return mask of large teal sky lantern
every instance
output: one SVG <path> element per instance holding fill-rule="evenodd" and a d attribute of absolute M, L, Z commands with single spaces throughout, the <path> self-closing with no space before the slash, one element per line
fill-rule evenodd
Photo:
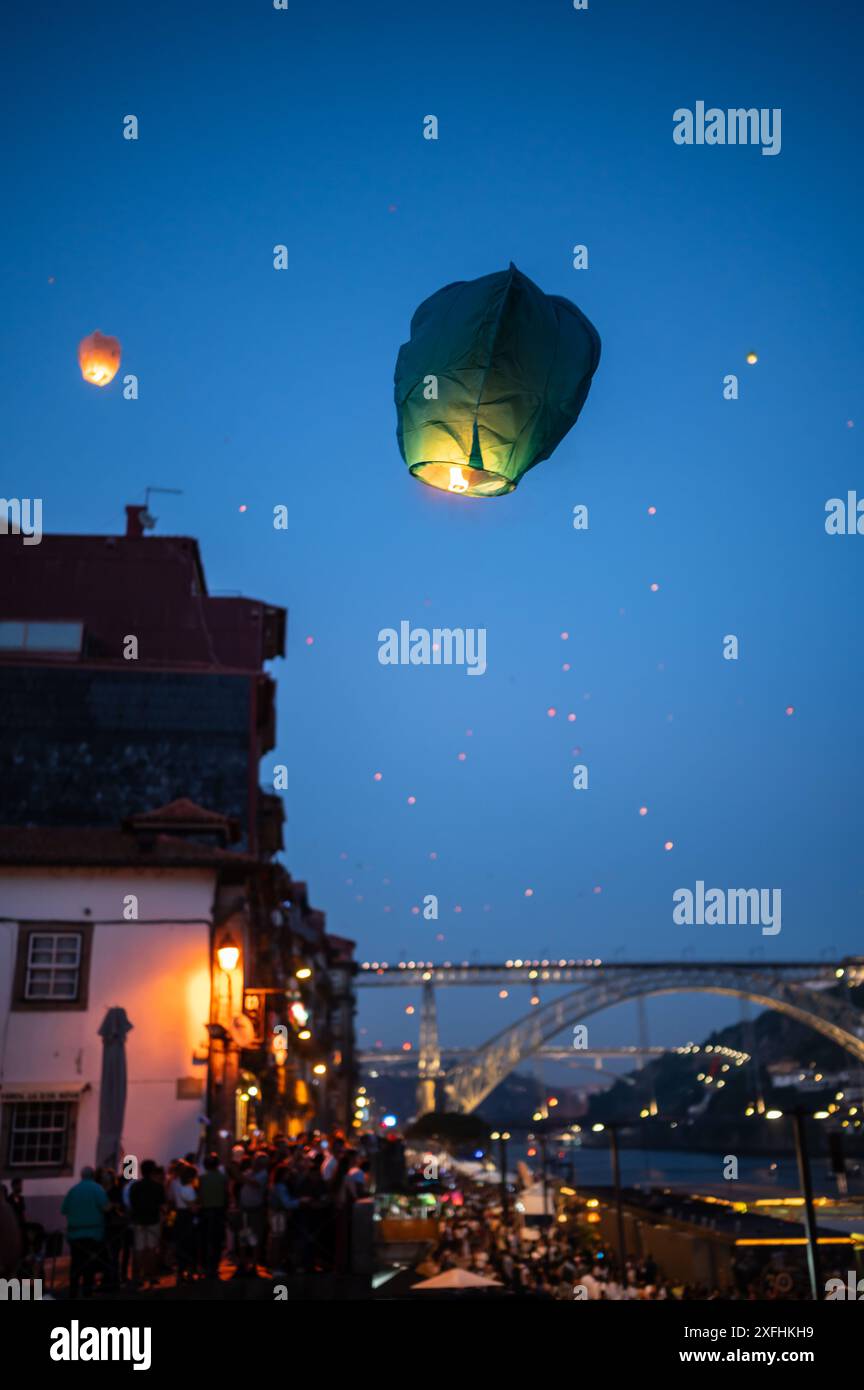
<path fill-rule="evenodd" d="M 410 340 L 400 348 L 395 373 L 398 444 L 411 473 L 428 485 L 463 496 L 494 497 L 513 491 L 527 470 L 548 457 L 576 421 L 585 402 L 600 355 L 600 338 L 594 327 L 575 305 L 563 297 L 546 294 L 511 263 L 508 270 L 445 286 L 421 304 L 411 320 Z"/>

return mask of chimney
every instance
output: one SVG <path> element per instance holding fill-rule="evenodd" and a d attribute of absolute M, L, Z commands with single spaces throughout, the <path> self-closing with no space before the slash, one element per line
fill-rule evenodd
<path fill-rule="evenodd" d="M 126 515 L 126 538 L 141 538 L 144 534 L 144 523 L 147 512 L 147 505 L 126 505 L 125 509 Z"/>

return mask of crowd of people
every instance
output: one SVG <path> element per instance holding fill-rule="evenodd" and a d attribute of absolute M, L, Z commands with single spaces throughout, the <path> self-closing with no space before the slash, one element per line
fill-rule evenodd
<path fill-rule="evenodd" d="M 163 1167 L 150 1158 L 143 1161 L 136 1175 L 127 1178 L 109 1168 L 85 1167 L 61 1203 L 70 1255 L 69 1296 L 89 1298 L 95 1292 L 152 1289 L 167 1279 L 178 1285 L 223 1277 L 256 1278 L 262 1265 L 270 1275 L 344 1272 L 349 1268 L 352 1206 L 367 1193 L 369 1162 L 362 1152 L 348 1144 L 340 1131 L 327 1136 L 315 1132 L 267 1144 L 237 1143 L 224 1163 L 216 1153 L 175 1158 Z M 4 1193 L 7 1203 L 14 1203 L 25 1253 L 39 1237 L 26 1220 L 25 1202 L 18 1179 L 17 1197 Z"/>
<path fill-rule="evenodd" d="M 550 1300 L 580 1299 L 618 1301 L 706 1300 L 764 1298 L 765 1292 L 740 1280 L 735 1290 L 685 1283 L 665 1276 L 651 1257 L 626 1260 L 622 1267 L 588 1240 L 584 1232 L 570 1223 L 542 1228 L 522 1228 L 502 1221 L 498 1196 L 464 1181 L 461 1185 L 462 1204 L 449 1204 L 449 1216 L 441 1226 L 436 1244 L 416 1270 L 424 1280 L 457 1268 L 493 1279 L 512 1295 Z"/>

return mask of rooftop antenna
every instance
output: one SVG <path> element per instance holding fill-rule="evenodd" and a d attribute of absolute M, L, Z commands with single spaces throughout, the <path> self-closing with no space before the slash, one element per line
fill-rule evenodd
<path fill-rule="evenodd" d="M 145 510 L 140 516 L 140 522 L 143 529 L 148 530 L 152 530 L 155 526 L 158 519 L 152 515 L 149 509 L 149 501 L 151 493 L 158 493 L 178 495 L 182 495 L 182 489 L 167 488 L 155 486 L 148 486 L 145 490 Z"/>

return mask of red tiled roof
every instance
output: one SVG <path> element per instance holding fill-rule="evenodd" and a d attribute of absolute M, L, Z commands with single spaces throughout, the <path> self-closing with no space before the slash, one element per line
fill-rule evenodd
<path fill-rule="evenodd" d="M 168 834 L 180 834 L 184 829 L 199 833 L 213 831 L 221 832 L 226 843 L 235 842 L 240 838 L 240 828 L 236 819 L 205 808 L 188 798 L 179 798 L 161 807 L 126 817 L 122 823 L 122 829 L 134 831 L 166 829 Z"/>
<path fill-rule="evenodd" d="M 223 848 L 193 843 L 179 837 L 161 834 L 143 836 L 112 828 L 70 827 L 34 827 L 0 826 L 0 866 L 129 867 L 206 867 L 245 868 L 260 867 L 260 862 L 253 856 Z"/>

